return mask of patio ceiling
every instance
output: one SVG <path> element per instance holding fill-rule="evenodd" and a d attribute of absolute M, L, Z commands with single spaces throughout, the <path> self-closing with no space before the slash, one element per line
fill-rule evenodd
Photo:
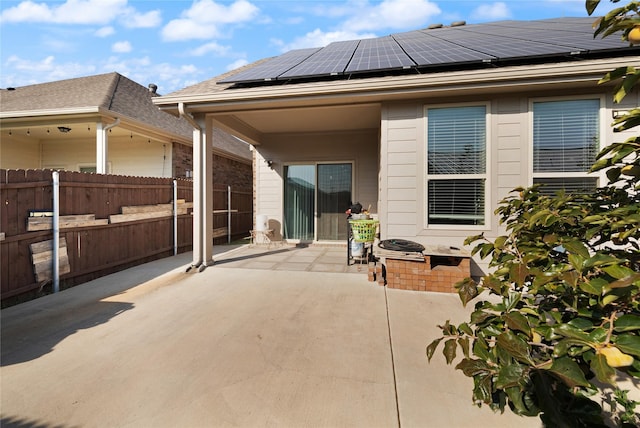
<path fill-rule="evenodd" d="M 380 125 L 380 104 L 357 104 L 355 105 L 343 105 L 337 106 L 288 108 L 265 110 L 240 111 L 228 113 L 214 114 L 213 117 L 219 122 L 228 126 L 239 123 L 243 124 L 254 133 L 260 135 L 294 133 L 338 132 L 367 129 L 377 129 Z"/>

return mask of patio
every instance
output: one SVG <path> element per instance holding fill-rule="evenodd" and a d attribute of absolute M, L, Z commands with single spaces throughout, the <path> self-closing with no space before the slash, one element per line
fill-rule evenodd
<path fill-rule="evenodd" d="M 216 254 L 218 262 L 200 273 L 185 271 L 193 256 L 188 253 L 143 265 L 2 311 L 1 426 L 238 427 L 513 427 L 541 427 L 539 419 L 495 414 L 485 407 L 479 409 L 471 403 L 472 382 L 438 356 L 428 364 L 424 348 L 438 333 L 437 325 L 447 319 L 461 323 L 467 316 L 456 295 L 388 289 L 368 281 L 366 274 L 281 270 L 285 263 L 298 263 L 308 257 L 310 267 L 321 257 L 339 257 L 346 267 L 346 255 L 340 257 L 340 249 L 287 248 L 268 249 L 244 247 Z M 233 267 L 233 263 L 249 263 L 252 267 Z"/>

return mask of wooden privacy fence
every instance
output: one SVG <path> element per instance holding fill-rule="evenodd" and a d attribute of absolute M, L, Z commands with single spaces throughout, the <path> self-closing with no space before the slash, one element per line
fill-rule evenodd
<path fill-rule="evenodd" d="M 193 188 L 192 181 L 181 179 L 119 176 L 59 171 L 59 241 L 68 261 L 60 265 L 60 288 L 64 289 L 133 266 L 172 255 L 176 252 L 190 251 L 192 247 L 192 217 L 191 213 Z M 12 300 L 28 298 L 51 282 L 46 271 L 52 263 L 53 218 L 54 202 L 53 170 L 0 170 L 0 286 L 2 305 L 6 306 Z M 217 238 L 218 242 L 225 242 L 231 238 L 247 236 L 252 224 L 252 192 L 233 192 L 229 197 L 229 188 L 217 186 L 214 192 L 214 224 L 216 228 L 224 228 L 224 237 Z M 176 195 L 177 215 L 173 215 L 174 191 Z M 231 234 L 226 228 L 230 223 Z M 226 216 L 230 210 L 231 220 Z"/>

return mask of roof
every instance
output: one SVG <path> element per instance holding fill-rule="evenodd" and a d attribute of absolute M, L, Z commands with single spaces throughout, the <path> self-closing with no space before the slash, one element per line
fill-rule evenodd
<path fill-rule="evenodd" d="M 451 70 L 492 68 L 504 66 L 603 58 L 614 56 L 632 55 L 640 53 L 640 47 L 633 47 L 615 35 L 604 38 L 593 38 L 593 24 L 596 18 L 562 18 L 527 21 L 503 21 L 491 23 L 469 25 L 458 23 L 454 26 L 423 29 L 376 38 L 333 43 L 323 48 L 305 49 L 290 51 L 276 57 L 261 60 L 211 79 L 169 94 L 170 98 L 202 94 L 210 94 L 229 89 L 339 80 L 395 75 L 426 74 Z"/>
<path fill-rule="evenodd" d="M 63 111 L 72 116 L 75 110 L 80 111 L 92 108 L 111 114 L 115 117 L 125 117 L 160 131 L 182 137 L 183 140 L 191 141 L 193 137 L 193 127 L 185 120 L 159 110 L 151 100 L 160 95 L 116 72 L 24 86 L 0 91 L 0 112 L 5 119 L 13 114 L 28 112 L 30 116 L 46 115 L 56 111 Z M 221 130 L 214 139 L 214 149 L 248 160 L 252 158 L 247 144 Z"/>
<path fill-rule="evenodd" d="M 187 121 L 179 119 L 158 110 L 151 101 L 156 94 L 139 84 L 116 72 L 38 84 L 14 88 L 0 91 L 0 110 L 6 118 L 13 112 L 30 112 L 30 116 L 39 116 L 39 112 L 47 112 L 59 110 L 64 110 L 72 114 L 74 109 L 96 108 L 112 113 L 116 116 L 123 116 L 146 124 L 161 130 L 190 139 L 192 135 L 192 128 Z"/>

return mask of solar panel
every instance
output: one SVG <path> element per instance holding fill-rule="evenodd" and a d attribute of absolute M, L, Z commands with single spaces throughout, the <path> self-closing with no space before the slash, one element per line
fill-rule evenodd
<path fill-rule="evenodd" d="M 526 57 L 545 56 L 564 54 L 569 54 L 574 51 L 571 47 L 509 37 L 508 34 L 499 35 L 489 34 L 457 28 L 448 28 L 437 31 L 436 37 L 456 43 L 469 49 L 475 50 L 501 59 L 514 59 Z"/>
<path fill-rule="evenodd" d="M 361 40 L 345 72 L 359 72 L 400 68 L 398 69 L 414 67 L 415 63 L 405 53 L 394 39 L 390 36 L 378 38 Z"/>
<path fill-rule="evenodd" d="M 257 81 L 274 80 L 284 73 L 302 62 L 320 49 L 318 48 L 309 48 L 290 51 L 254 67 L 232 75 L 220 81 L 220 83 L 228 83 L 248 81 Z"/>
<path fill-rule="evenodd" d="M 434 37 L 419 31 L 392 35 L 413 61 L 419 66 L 440 65 L 450 63 L 466 63 L 490 61 L 496 57 L 469 49 L 451 42 Z"/>
<path fill-rule="evenodd" d="M 334 42 L 310 56 L 304 61 L 281 75 L 280 77 L 294 77 L 317 76 L 342 74 L 346 68 L 354 53 L 359 43 L 358 39 L 352 41 Z"/>
<path fill-rule="evenodd" d="M 593 18 L 557 18 L 553 19 L 530 21 L 516 21 L 510 20 L 491 23 L 418 30 L 378 38 L 337 42 L 321 48 L 294 50 L 223 79 L 219 83 L 258 82 L 276 80 L 340 75 L 344 74 L 409 69 L 407 68 L 479 63 L 497 60 L 518 60 L 538 57 L 565 56 L 580 53 L 604 51 L 615 49 L 630 49 L 626 42 L 622 42 L 619 37 L 593 38 Z"/>

